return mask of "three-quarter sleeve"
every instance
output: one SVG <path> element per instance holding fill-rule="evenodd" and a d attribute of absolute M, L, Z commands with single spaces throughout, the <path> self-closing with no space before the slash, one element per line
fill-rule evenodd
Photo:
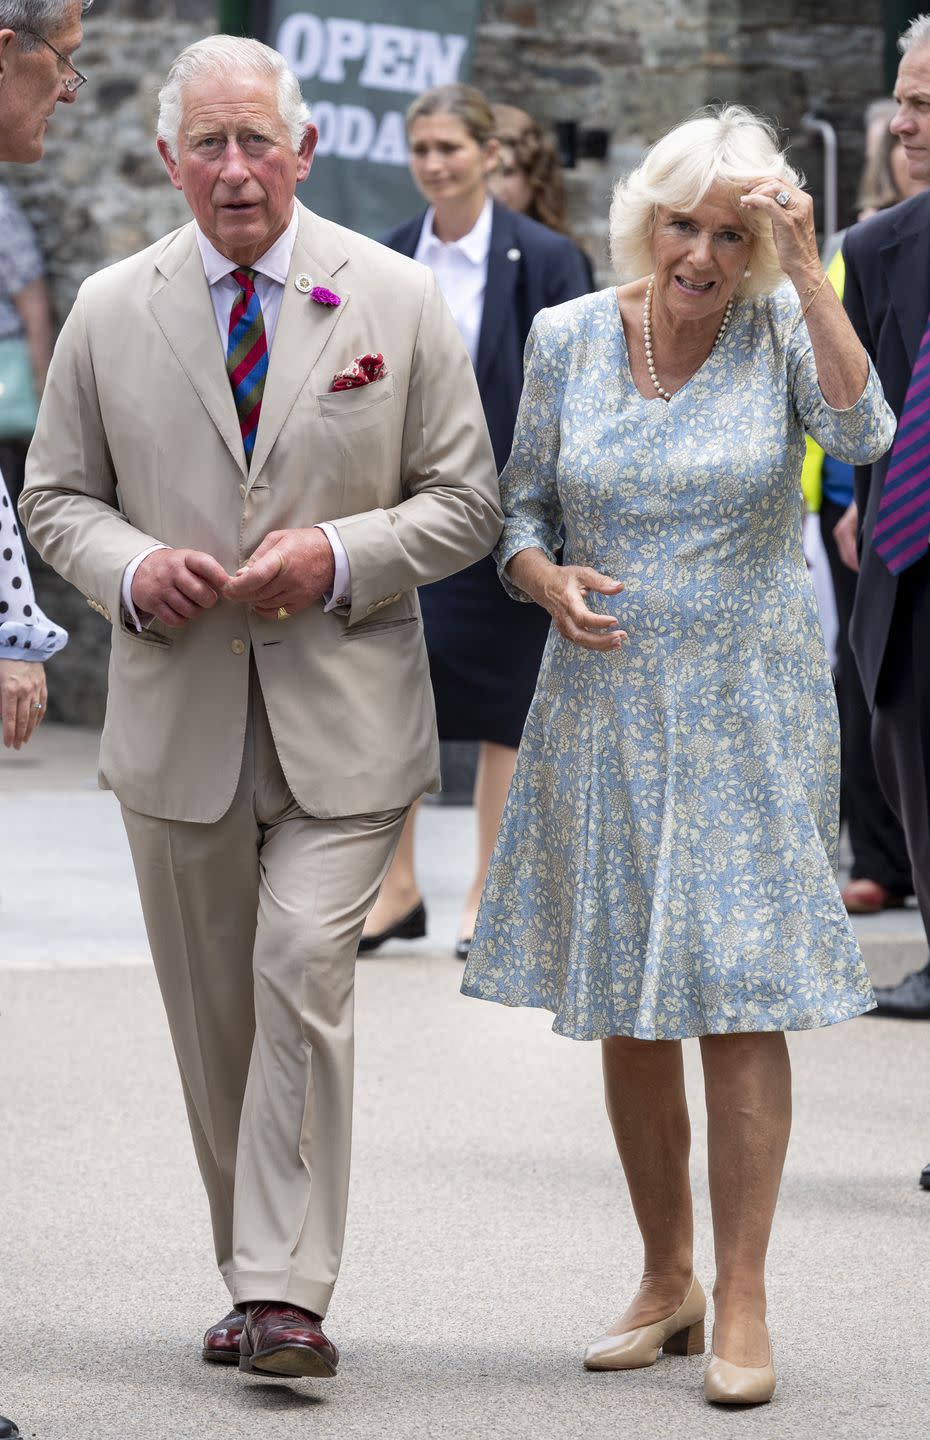
<path fill-rule="evenodd" d="M 885 398 L 871 359 L 867 356 L 868 376 L 862 394 L 853 406 L 838 410 L 828 404 L 821 391 L 812 344 L 801 314 L 799 301 L 792 291 L 791 299 L 785 301 L 789 337 L 786 345 L 789 387 L 795 409 L 804 428 L 827 454 L 841 461 L 856 465 L 872 464 L 891 447 L 896 427 L 895 417 Z"/>
<path fill-rule="evenodd" d="M 513 599 L 530 602 L 530 597 L 513 585 L 505 574 L 505 567 L 519 551 L 534 548 L 541 550 L 554 564 L 562 542 L 562 513 L 557 484 L 561 413 L 567 366 L 566 353 L 557 346 L 546 310 L 536 316 L 527 339 L 524 358 L 524 385 L 517 417 L 511 454 L 500 478 L 501 501 L 504 512 L 504 528 L 494 554 L 502 584 Z"/>
<path fill-rule="evenodd" d="M 67 645 L 68 635 L 64 629 L 47 618 L 36 603 L 15 512 L 3 479 L 0 474 L 0 659 L 43 662 Z"/>

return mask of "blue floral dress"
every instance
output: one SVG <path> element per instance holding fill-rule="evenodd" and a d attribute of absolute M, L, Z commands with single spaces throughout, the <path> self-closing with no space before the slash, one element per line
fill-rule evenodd
<path fill-rule="evenodd" d="M 528 342 L 525 386 L 512 453 L 501 480 L 506 523 L 496 556 L 501 572 L 517 551 L 536 546 L 553 558 L 564 526 L 566 563 L 590 566 L 626 584 L 619 596 L 590 596 L 592 607 L 615 614 L 630 639 L 618 652 L 588 652 L 551 629 L 475 931 L 462 989 L 468 996 L 554 1011 L 554 1031 L 580 1040 L 619 1035 L 661 1040 L 730 1032 L 808 1029 L 844 1020 L 873 1008 L 871 985 L 834 881 L 838 839 L 839 743 L 832 680 L 802 550 L 801 466 L 806 431 L 842 461 L 869 463 L 889 449 L 896 424 L 873 370 L 858 404 L 841 412 L 824 403 L 796 294 L 786 286 L 771 297 L 738 300 L 728 330 L 703 366 L 670 401 L 644 399 L 633 381 L 614 289 L 540 313 Z"/>

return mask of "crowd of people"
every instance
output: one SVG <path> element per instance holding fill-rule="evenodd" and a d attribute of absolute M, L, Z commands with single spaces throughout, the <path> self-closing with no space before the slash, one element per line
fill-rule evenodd
<path fill-rule="evenodd" d="M 332 1377 L 340 1355 L 322 1326 L 340 1268 L 349 1181 L 355 956 L 427 927 L 414 861 L 416 802 L 439 786 L 439 737 L 479 741 L 476 856 L 455 939 L 466 996 L 551 1011 L 558 1034 L 601 1043 L 606 1105 L 643 1242 L 643 1283 L 625 1311 L 583 1354 L 587 1369 L 626 1370 L 705 1351 L 706 1296 L 696 1274 L 681 1041 L 697 1037 L 704 1071 L 716 1278 L 706 1401 L 743 1406 L 770 1401 L 777 1385 L 766 1317 L 765 1261 L 792 1118 L 787 1032 L 827 1026 L 877 1009 L 846 910 L 896 903 L 912 889 L 930 924 L 930 105 L 930 16 L 904 32 L 892 115 L 878 128 L 865 219 L 822 264 L 812 202 L 770 124 L 735 105 L 678 124 L 617 184 L 609 216 L 614 283 L 595 291 L 590 261 L 569 233 L 555 146 L 533 117 L 458 83 L 421 94 L 407 112 L 411 170 L 427 208 L 375 242 L 340 228 L 296 201 L 318 138 L 297 81 L 279 54 L 256 41 L 214 35 L 178 55 L 159 94 L 157 151 L 193 218 L 175 234 L 87 279 L 49 357 L 37 329 L 39 266 L 24 242 L 0 289 L 0 339 L 26 340 L 40 406 L 19 509 L 34 546 L 112 626 L 112 663 L 99 770 L 120 802 L 211 1217 L 217 1261 L 234 1307 L 203 1336 L 203 1359 L 263 1375 Z M 0 159 L 39 161 L 48 116 L 80 90 L 81 0 L 0 0 Z M 10 495 L 0 491 L 0 701 L 6 745 L 27 744 L 46 710 L 44 663 L 68 638 L 36 605 Z M 802 549 L 802 462 L 809 443 L 806 497 L 817 496 L 842 608 L 838 674 L 845 747 L 859 768 L 845 786 L 858 892 L 839 894 L 840 736 L 834 685 Z M 879 1013 L 930 1018 L 930 966 L 878 997 Z M 866 784 L 882 795 L 881 863 L 857 829 Z"/>

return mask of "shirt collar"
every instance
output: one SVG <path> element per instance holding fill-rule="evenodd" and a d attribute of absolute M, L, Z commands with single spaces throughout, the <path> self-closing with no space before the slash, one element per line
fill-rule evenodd
<path fill-rule="evenodd" d="M 490 248 L 493 213 L 493 200 L 488 196 L 477 220 L 471 230 L 457 241 L 444 243 L 435 235 L 434 226 L 435 209 L 431 206 L 426 213 L 421 234 L 423 250 L 427 252 L 436 249 L 440 251 L 456 250 L 472 263 L 476 265 L 483 264 L 487 259 Z"/>
<path fill-rule="evenodd" d="M 286 282 L 298 230 L 298 210 L 295 203 L 290 221 L 286 229 L 270 247 L 250 268 L 283 286 Z M 217 250 L 195 221 L 195 232 L 208 285 L 211 287 L 238 268 L 237 263 Z"/>

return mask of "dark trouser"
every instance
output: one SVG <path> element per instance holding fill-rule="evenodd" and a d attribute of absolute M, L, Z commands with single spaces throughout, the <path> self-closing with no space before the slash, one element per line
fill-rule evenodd
<path fill-rule="evenodd" d="M 852 856 L 851 877 L 871 879 L 896 895 L 909 895 L 913 888 L 906 836 L 880 785 L 872 752 L 872 719 L 849 642 L 849 624 L 855 596 L 857 575 L 842 562 L 832 532 L 845 508 L 824 498 L 820 515 L 821 532 L 831 571 L 838 619 L 836 681 L 841 730 L 843 811 L 847 822 Z"/>
<path fill-rule="evenodd" d="M 925 927 L 930 934 L 930 554 L 900 576 L 891 630 L 880 677 L 873 718 L 872 737 L 877 772 L 884 791 L 903 824 L 913 871 L 914 886 Z"/>

